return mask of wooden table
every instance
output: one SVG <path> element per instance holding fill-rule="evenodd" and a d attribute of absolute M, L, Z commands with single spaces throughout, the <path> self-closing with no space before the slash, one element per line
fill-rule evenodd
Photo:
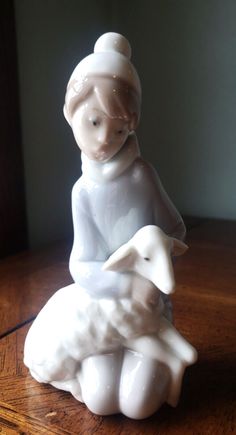
<path fill-rule="evenodd" d="M 157 414 L 143 421 L 133 421 L 121 415 L 102 417 L 93 415 L 69 394 L 59 391 L 48 385 L 40 385 L 30 377 L 22 362 L 23 347 L 25 336 L 33 318 L 55 290 L 71 282 L 68 269 L 69 244 L 61 244 L 35 253 L 27 252 L 0 261 L 0 433 L 9 435 L 16 434 L 118 434 L 122 435 L 155 434 L 205 435 L 236 434 L 235 416 L 236 402 L 235 398 L 236 388 L 235 382 L 236 360 L 236 301 L 235 297 L 236 281 L 236 222 L 190 219 L 188 237 L 189 251 L 176 262 L 177 291 L 173 298 L 175 311 L 175 324 L 182 334 L 199 350 L 199 362 L 188 369 L 185 376 L 181 398 L 178 407 L 174 409 L 165 404 Z"/>

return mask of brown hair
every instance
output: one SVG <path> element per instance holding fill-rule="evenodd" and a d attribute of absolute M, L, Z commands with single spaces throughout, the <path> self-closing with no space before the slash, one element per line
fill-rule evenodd
<path fill-rule="evenodd" d="M 133 88 L 123 80 L 117 77 L 105 76 L 93 76 L 87 77 L 80 81 L 76 80 L 76 79 L 69 82 L 66 93 L 64 111 L 65 117 L 70 124 L 70 120 L 73 115 L 76 108 L 92 94 L 95 93 L 103 111 L 111 118 L 121 118 L 127 120 L 130 126 L 130 130 L 134 130 L 137 126 L 140 115 L 140 108 L 141 98 Z"/>

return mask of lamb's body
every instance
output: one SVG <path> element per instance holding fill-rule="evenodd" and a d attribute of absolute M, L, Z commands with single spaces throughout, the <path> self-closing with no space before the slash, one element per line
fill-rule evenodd
<path fill-rule="evenodd" d="M 177 403 L 185 367 L 196 360 L 196 352 L 176 330 L 173 326 L 163 315 L 163 305 L 162 298 L 157 298 L 156 304 L 147 306 L 142 299 L 138 300 L 133 298 L 131 293 L 119 298 L 94 298 L 77 284 L 73 284 L 58 291 L 48 302 L 39 314 L 32 326 L 28 334 L 25 345 L 25 364 L 29 367 L 32 374 L 38 381 L 51 383 L 59 388 L 69 390 L 77 399 L 82 400 L 80 393 L 80 372 L 81 362 L 91 355 L 104 354 L 117 351 L 126 348 L 137 351 L 166 365 L 170 371 L 171 380 L 169 394 L 167 400 L 172 406 Z M 168 289 L 173 290 L 173 282 L 172 266 L 170 260 L 173 239 L 167 236 L 158 228 L 159 249 L 163 251 L 163 255 L 158 255 L 160 263 L 170 275 Z M 141 230 L 144 234 L 143 243 L 146 239 L 154 259 L 154 249 L 151 249 L 150 243 L 158 250 L 157 239 L 153 238 L 152 243 L 147 236 L 151 229 L 156 233 L 155 227 L 146 227 Z M 116 252 L 108 262 L 106 266 L 114 269 L 121 266 L 121 253 L 117 251 L 118 257 L 116 262 Z M 149 272 L 153 276 L 152 268 L 149 263 L 145 271 L 145 263 L 142 272 L 146 279 Z M 129 264 L 129 270 L 132 266 L 125 247 L 123 256 Z M 134 246 L 141 237 L 134 237 L 130 242 Z M 137 250 L 133 267 L 137 264 Z M 126 269 L 123 261 L 122 267 Z M 165 243 L 159 243 L 163 239 Z M 168 268 L 164 263 L 168 262 Z"/>
<path fill-rule="evenodd" d="M 72 377 L 75 369 L 79 369 L 79 363 L 85 358 L 91 355 L 111 352 L 125 346 L 128 340 L 144 334 L 154 333 L 158 330 L 162 301 L 151 313 L 139 303 L 128 297 L 118 299 L 108 298 L 95 299 L 77 284 L 72 284 L 56 292 L 40 312 L 28 333 L 25 345 L 25 364 L 45 382 Z M 65 373 L 65 369 L 73 359 L 72 372 Z"/>

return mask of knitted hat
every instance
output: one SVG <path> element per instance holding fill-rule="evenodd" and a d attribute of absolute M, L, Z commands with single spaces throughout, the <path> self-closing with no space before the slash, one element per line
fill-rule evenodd
<path fill-rule="evenodd" d="M 94 53 L 87 56 L 77 65 L 72 74 L 68 83 L 64 111 L 66 116 L 66 108 L 70 100 L 76 97 L 85 82 L 91 77 L 108 77 L 122 81 L 132 88 L 140 100 L 141 96 L 141 89 L 139 77 L 134 67 L 130 61 L 131 53 L 131 48 L 129 43 L 125 37 L 117 33 L 110 32 L 102 35 L 96 42 L 94 48 Z"/>

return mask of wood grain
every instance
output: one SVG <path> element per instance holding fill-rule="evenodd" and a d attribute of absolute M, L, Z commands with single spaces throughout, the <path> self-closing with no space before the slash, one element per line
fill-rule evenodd
<path fill-rule="evenodd" d="M 15 256 L 10 257 L 0 261 L 0 338 L 13 329 L 36 315 L 52 294 L 58 289 L 72 282 L 68 269 L 69 253 L 71 243 L 66 244 L 62 243 L 45 248 L 35 252 L 24 252 Z"/>
<path fill-rule="evenodd" d="M 218 222 L 206 222 L 193 227 L 189 234 L 188 241 L 190 247 L 189 252 L 176 263 L 176 270 L 178 285 L 174 298 L 175 324 L 182 334 L 199 350 L 199 362 L 187 370 L 184 381 L 180 404 L 174 409 L 166 405 L 161 408 L 157 414 L 143 421 L 134 421 L 120 415 L 105 417 L 92 415 L 86 408 L 67 393 L 57 390 L 50 386 L 38 383 L 31 378 L 22 362 L 24 341 L 29 325 L 20 328 L 0 340 L 0 429 L 8 435 L 15 433 L 36 434 L 44 433 L 51 434 L 103 434 L 138 435 L 142 434 L 159 435 L 227 435 L 236 433 L 236 418 L 235 375 L 236 353 L 235 287 L 236 223 Z M 37 274 L 40 280 L 46 278 L 46 293 L 51 293 L 48 289 L 66 279 L 65 271 L 66 265 L 63 260 L 63 249 L 56 252 L 53 262 L 47 256 L 42 257 L 40 265 L 33 256 L 20 256 L 21 268 L 27 263 L 31 265 L 28 270 Z M 28 287 L 28 291 L 32 292 L 30 299 L 39 298 L 33 305 L 34 312 L 43 301 L 44 297 Z M 11 267 L 20 260 L 18 256 L 10 259 L 5 268 L 11 263 Z M 31 314 L 33 309 L 27 308 L 27 312 Z M 31 281 L 34 286 L 37 280 Z"/>

